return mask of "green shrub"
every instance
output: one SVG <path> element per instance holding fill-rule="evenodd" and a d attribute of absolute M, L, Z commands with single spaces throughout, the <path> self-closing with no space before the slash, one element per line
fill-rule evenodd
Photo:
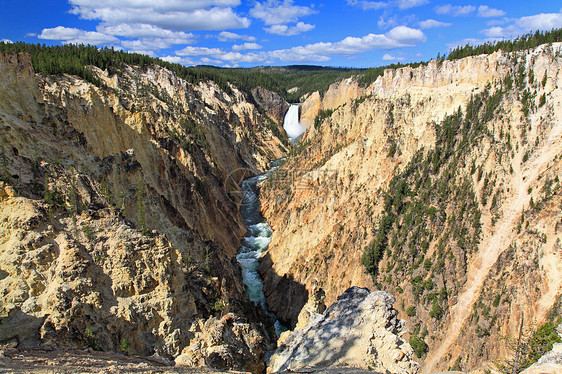
<path fill-rule="evenodd" d="M 418 358 L 422 358 L 427 352 L 428 350 L 428 346 L 423 339 L 415 335 L 409 339 L 409 343 L 412 347 L 415 353 Z"/>
<path fill-rule="evenodd" d="M 437 300 L 435 299 L 434 298 L 432 305 L 432 309 L 429 314 L 430 314 L 431 317 L 436 319 L 439 320 L 442 318 L 443 314 L 443 310 L 441 306 Z"/>
<path fill-rule="evenodd" d="M 120 351 L 123 352 L 128 352 L 130 348 L 130 346 L 126 339 L 123 339 L 120 345 Z"/>

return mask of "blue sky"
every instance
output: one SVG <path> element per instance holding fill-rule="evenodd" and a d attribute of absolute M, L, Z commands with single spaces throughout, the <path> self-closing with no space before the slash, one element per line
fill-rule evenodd
<path fill-rule="evenodd" d="M 513 37 L 534 30 L 548 30 L 562 27 L 562 4 L 558 1 L 534 1 L 510 0 L 479 2 L 469 0 L 460 2 L 429 0 L 333 0 L 306 1 L 290 0 L 0 0 L 0 40 L 48 44 L 81 43 L 112 47 L 147 54 L 186 65 L 201 64 L 242 67 L 268 65 L 309 64 L 331 66 L 372 67 L 397 62 L 427 60 L 447 51 L 454 46 Z"/>

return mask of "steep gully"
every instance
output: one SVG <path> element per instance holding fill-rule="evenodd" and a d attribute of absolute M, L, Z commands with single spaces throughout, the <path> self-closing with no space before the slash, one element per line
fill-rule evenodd
<path fill-rule="evenodd" d="M 246 291 L 251 301 L 257 305 L 261 305 L 267 313 L 266 300 L 263 290 L 263 282 L 258 272 L 259 264 L 259 260 L 262 254 L 267 248 L 270 242 L 273 231 L 270 226 L 265 220 L 261 213 L 261 207 L 258 195 L 258 184 L 266 179 L 270 173 L 276 169 L 283 160 L 272 161 L 270 170 L 266 173 L 243 180 L 240 186 L 242 190 L 243 196 L 242 204 L 240 210 L 243 219 L 248 229 L 248 235 L 244 237 L 237 258 L 242 268 L 243 281 L 246 286 Z M 292 104 L 286 114 L 283 127 L 292 142 L 296 142 L 302 135 L 307 128 L 299 123 L 298 112 L 299 108 L 298 104 Z M 273 313 L 268 313 L 275 321 L 275 328 L 278 336 L 289 328 L 279 321 Z"/>
<path fill-rule="evenodd" d="M 509 202 L 509 208 L 503 219 L 497 224 L 498 228 L 490 238 L 485 238 L 483 249 L 472 265 L 473 270 L 468 273 L 473 274 L 468 280 L 458 299 L 459 301 L 451 310 L 452 318 L 444 339 L 438 349 L 430 354 L 424 364 L 424 372 L 430 372 L 436 368 L 437 364 L 454 344 L 467 320 L 470 316 L 486 277 L 502 252 L 511 244 L 516 233 L 515 228 L 531 198 L 529 187 L 533 186 L 539 176 L 548 166 L 552 159 L 562 152 L 562 123 L 557 123 L 544 146 L 538 150 L 537 155 L 528 165 L 522 169 L 517 168 L 516 186 Z M 547 309 L 546 305 L 553 305 L 555 301 L 560 282 L 554 260 L 548 267 L 549 275 L 553 278 L 545 297 L 539 301 L 538 313 L 545 314 Z M 517 153 L 520 160 L 523 156 L 523 149 Z M 539 321 L 542 316 L 538 315 L 534 317 Z"/>

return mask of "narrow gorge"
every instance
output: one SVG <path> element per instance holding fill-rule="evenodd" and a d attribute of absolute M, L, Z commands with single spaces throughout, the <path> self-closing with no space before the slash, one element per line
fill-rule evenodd
<path fill-rule="evenodd" d="M 239 69 L 188 68 L 144 56 L 96 49 L 84 74 L 36 72 L 37 52 L 0 51 L 0 343 L 29 355 L 33 352 L 119 352 L 123 357 L 151 359 L 165 370 L 211 370 L 252 372 L 361 372 L 421 374 L 450 370 L 475 373 L 497 372 L 515 354 L 509 342 L 518 336 L 531 347 L 522 355 L 526 369 L 560 341 L 555 332 L 562 316 L 562 43 L 550 43 L 508 52 L 502 50 L 388 68 L 347 71 L 299 67 Z M 93 50 L 78 46 L 67 49 L 78 60 Z M 314 74 L 325 81 L 325 90 L 309 83 Z M 53 53 L 43 45 L 40 53 Z"/>

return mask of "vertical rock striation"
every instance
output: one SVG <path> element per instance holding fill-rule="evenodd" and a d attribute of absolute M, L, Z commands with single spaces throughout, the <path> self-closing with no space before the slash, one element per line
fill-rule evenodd
<path fill-rule="evenodd" d="M 557 207 L 561 200 L 562 105 L 561 45 L 557 43 L 526 51 L 475 56 L 453 61 L 431 61 L 425 66 L 388 70 L 359 96 L 351 96 L 343 103 L 328 105 L 312 95 L 307 100 L 316 101 L 306 116 L 313 118 L 322 109 L 334 109 L 333 113 L 305 134 L 303 150 L 288 159 L 262 188 L 263 214 L 276 231 L 262 265 L 268 305 L 275 310 L 287 304 L 287 295 L 295 295 L 295 304 L 303 305 L 315 279 L 326 292 L 326 305 L 335 302 L 338 295 L 352 285 L 384 289 L 397 297 L 396 307 L 412 327 L 409 338 L 428 371 L 456 366 L 467 370 L 508 354 L 501 336 L 515 334 L 523 314 L 526 326 L 541 325 L 560 296 L 562 265 L 559 257 L 561 212 Z M 295 307 L 284 319 L 295 320 L 299 312 Z M 362 262 L 369 265 L 374 277 L 366 273 Z"/>
<path fill-rule="evenodd" d="M 93 68 L 105 85 L 100 88 L 71 75 L 47 76 L 35 75 L 28 55 L 0 53 L 0 251 L 0 340 L 14 339 L 27 346 L 46 344 L 129 352 L 144 355 L 155 354 L 173 359 L 215 324 L 208 322 L 228 313 L 254 340 L 244 357 L 231 360 L 234 347 L 245 344 L 240 334 L 223 344 L 224 361 L 216 351 L 208 363 L 204 355 L 196 364 L 222 365 L 241 370 L 263 371 L 264 351 L 274 346 L 272 322 L 246 299 L 239 267 L 234 257 L 246 229 L 239 215 L 237 190 L 227 183 L 230 172 L 244 167 L 256 173 L 267 169 L 269 161 L 285 154 L 282 144 L 265 125 L 267 121 L 235 86 L 229 95 L 212 82 L 191 85 L 160 66 L 141 68 L 126 65 L 111 73 Z"/>

